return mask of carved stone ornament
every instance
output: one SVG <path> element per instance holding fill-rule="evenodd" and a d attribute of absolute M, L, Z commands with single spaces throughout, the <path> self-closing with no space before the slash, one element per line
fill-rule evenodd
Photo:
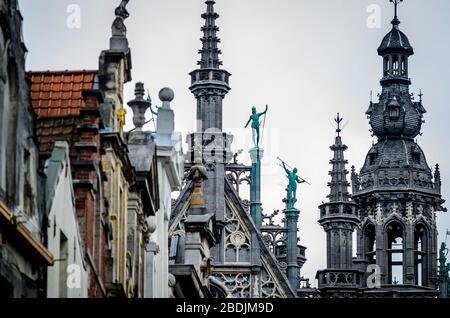
<path fill-rule="evenodd" d="M 239 247 L 243 245 L 246 241 L 246 238 L 243 232 L 238 231 L 233 233 L 232 232 L 230 239 L 231 242 L 234 246 Z"/>

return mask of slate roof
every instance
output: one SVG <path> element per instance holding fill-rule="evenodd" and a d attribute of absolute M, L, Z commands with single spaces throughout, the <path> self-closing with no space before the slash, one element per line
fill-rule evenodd
<path fill-rule="evenodd" d="M 404 52 L 410 55 L 414 54 L 414 50 L 410 43 L 408 37 L 397 27 L 399 26 L 394 24 L 392 30 L 384 37 L 380 46 L 378 49 L 378 54 L 382 55 L 393 52 Z"/>

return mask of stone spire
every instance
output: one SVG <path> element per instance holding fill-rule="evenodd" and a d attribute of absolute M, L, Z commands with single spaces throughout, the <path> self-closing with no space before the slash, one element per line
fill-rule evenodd
<path fill-rule="evenodd" d="M 439 182 L 433 184 L 433 175 L 425 154 L 415 139 L 422 131 L 423 116 L 426 112 L 421 93 L 417 102 L 410 92 L 411 79 L 409 77 L 409 58 L 415 53 L 406 34 L 399 30 L 399 19 L 395 13 L 392 28 L 383 39 L 377 53 L 383 59 L 383 76 L 380 82 L 382 88 L 378 102 L 372 102 L 367 113 L 373 134 L 378 139 L 369 150 L 359 175 L 354 172 L 352 178 L 353 184 L 352 199 L 358 206 L 358 214 L 363 223 L 358 229 L 357 259 L 362 271 L 367 264 L 377 264 L 380 269 L 380 283 L 386 285 L 417 285 L 434 288 L 437 280 L 437 252 L 436 212 L 445 210 L 442 206 L 444 202 L 438 190 Z M 426 260 L 426 265 L 419 271 L 416 261 L 417 256 L 414 252 L 421 243 L 421 259 Z M 425 214 L 430 223 L 417 224 L 416 220 L 421 219 Z M 401 0 L 392 0 L 396 8 Z M 391 247 L 397 245 L 399 251 L 393 251 Z M 403 274 L 394 271 L 402 267 Z M 395 258 L 402 261 L 394 261 Z"/>
<path fill-rule="evenodd" d="M 439 164 L 436 164 L 435 168 L 434 177 L 435 190 L 440 194 L 441 192 L 441 179 L 440 168 Z"/>
<path fill-rule="evenodd" d="M 347 176 L 348 172 L 346 169 L 346 165 L 348 161 L 344 159 L 344 151 L 348 149 L 346 145 L 342 143 L 342 140 L 340 134 L 342 130 L 341 126 L 342 120 L 338 112 L 335 122 L 337 123 L 336 133 L 335 144 L 330 147 L 334 154 L 333 159 L 329 160 L 332 166 L 332 170 L 329 173 L 331 177 L 331 182 L 327 184 L 331 188 L 331 192 L 328 196 L 330 202 L 344 202 L 349 201 L 350 195 L 348 191 L 350 184 L 347 180 Z"/>
<path fill-rule="evenodd" d="M 201 29 L 204 34 L 201 40 L 203 44 L 202 49 L 198 50 L 201 55 L 201 59 L 198 63 L 201 69 L 205 69 L 210 68 L 219 69 L 222 62 L 218 59 L 221 52 L 218 48 L 218 43 L 220 43 L 220 40 L 217 36 L 217 32 L 219 31 L 219 27 L 216 26 L 216 21 L 219 17 L 219 14 L 214 11 L 214 7 L 215 1 L 211 0 L 206 1 L 207 7 L 206 13 L 202 14 L 202 18 L 205 19 L 205 25 Z"/>
<path fill-rule="evenodd" d="M 202 16 L 205 20 L 205 25 L 200 29 L 203 31 L 202 48 L 198 51 L 201 55 L 201 59 L 198 63 L 201 67 L 190 73 L 191 79 L 191 85 L 190 89 L 197 99 L 197 120 L 198 124 L 197 131 L 202 132 L 210 130 L 222 131 L 222 102 L 229 90 L 229 78 L 231 74 L 225 70 L 219 68 L 222 63 L 219 59 L 221 52 L 218 48 L 219 39 L 217 35 L 218 28 L 214 22 L 219 16 L 214 10 L 215 1 L 206 0 L 207 10 Z"/>
<path fill-rule="evenodd" d="M 207 208 L 210 213 L 214 213 L 218 222 L 224 221 L 225 201 L 224 194 L 225 166 L 232 158 L 231 144 L 233 140 L 233 136 L 223 132 L 223 100 L 230 89 L 228 84 L 231 74 L 225 70 L 219 68 L 220 62 L 218 57 L 220 53 L 217 47 L 219 40 L 216 34 L 218 29 L 214 22 L 219 16 L 214 10 L 214 1 L 208 0 L 206 12 L 201 16 L 206 20 L 205 25 L 202 29 L 204 35 L 202 39 L 203 45 L 200 51 L 201 56 L 200 67 L 190 73 L 191 79 L 191 85 L 190 89 L 197 101 L 197 109 L 196 113 L 197 125 L 196 132 L 189 135 L 187 139 L 189 152 L 189 161 L 198 164 L 203 164 L 207 171 L 208 178 L 205 182 L 204 193 Z"/>
<path fill-rule="evenodd" d="M 330 195 L 326 196 L 330 201 L 319 206 L 320 214 L 319 224 L 322 226 L 327 234 L 327 269 L 340 270 L 345 270 L 352 269 L 352 248 L 353 244 L 352 239 L 352 234 L 355 228 L 359 223 L 359 219 L 357 215 L 356 206 L 350 198 L 348 188 L 350 185 L 346 177 L 348 173 L 346 169 L 347 160 L 344 159 L 344 152 L 348 147 L 341 141 L 342 119 L 338 113 L 335 120 L 337 125 L 335 143 L 329 148 L 333 151 L 334 155 L 330 162 L 332 169 L 329 173 L 332 181 L 327 184 L 331 189 Z"/>

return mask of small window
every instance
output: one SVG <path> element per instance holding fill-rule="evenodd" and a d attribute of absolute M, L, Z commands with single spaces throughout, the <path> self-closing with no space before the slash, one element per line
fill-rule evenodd
<path fill-rule="evenodd" d="M 390 107 L 389 110 L 389 116 L 390 120 L 398 120 L 400 116 L 400 108 L 398 107 Z"/>
<path fill-rule="evenodd" d="M 412 156 L 414 163 L 419 164 L 421 163 L 421 157 L 419 152 L 414 152 L 413 151 Z"/>
<path fill-rule="evenodd" d="M 33 203 L 32 205 L 33 197 L 33 190 L 31 184 L 31 179 L 30 175 L 31 169 L 31 156 L 29 151 L 25 149 L 24 148 L 23 165 L 23 207 L 25 212 L 30 214 L 31 216 L 33 213 Z"/>
<path fill-rule="evenodd" d="M 375 153 L 371 153 L 373 154 L 369 154 L 369 163 L 370 165 L 374 165 L 377 157 L 377 154 Z"/>
<path fill-rule="evenodd" d="M 393 75 L 399 75 L 399 64 L 398 57 L 394 56 L 396 57 L 393 57 L 393 61 L 392 72 Z"/>

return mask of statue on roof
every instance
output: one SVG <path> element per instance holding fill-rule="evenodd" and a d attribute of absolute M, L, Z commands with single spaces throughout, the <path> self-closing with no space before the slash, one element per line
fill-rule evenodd
<path fill-rule="evenodd" d="M 113 23 L 112 28 L 112 32 L 113 36 L 120 36 L 125 37 L 127 32 L 127 29 L 124 22 L 130 15 L 126 8 L 127 3 L 128 4 L 129 0 L 122 0 L 122 1 L 119 6 L 115 9 L 115 13 L 116 17 Z"/>
<path fill-rule="evenodd" d="M 251 128 L 252 126 L 253 140 L 255 147 L 259 148 L 260 136 L 260 125 L 261 127 L 260 117 L 267 114 L 268 109 L 268 105 L 266 105 L 266 108 L 264 112 L 260 113 L 257 112 L 256 107 L 252 107 L 252 113 L 245 127 L 246 129 L 250 123 L 251 122 L 252 123 Z"/>
<path fill-rule="evenodd" d="M 123 17 L 121 18 L 126 19 L 129 17 L 129 13 L 126 8 L 127 3 L 128 5 L 129 0 L 122 0 L 120 4 L 115 10 L 115 15 L 119 17 Z"/>
<path fill-rule="evenodd" d="M 442 275 L 448 275 L 448 264 L 446 264 L 447 258 L 447 257 L 449 250 L 447 247 L 445 242 L 442 242 L 441 245 L 439 252 L 439 257 L 438 262 L 439 260 L 440 270 Z"/>
<path fill-rule="evenodd" d="M 441 245 L 439 252 L 439 260 L 446 262 L 444 261 L 446 261 L 446 257 L 448 253 L 449 250 L 448 249 L 445 242 L 442 242 Z"/>
<path fill-rule="evenodd" d="M 150 106 L 150 110 L 152 114 L 152 115 L 157 116 L 158 116 L 159 112 L 159 110 L 158 106 L 154 106 L 156 107 L 156 112 L 153 108 L 152 99 L 151 99 L 149 91 L 147 91 L 147 102 L 148 102 Z"/>
<path fill-rule="evenodd" d="M 293 170 L 289 170 L 290 167 L 282 160 L 279 157 L 278 159 L 283 164 L 281 165 L 285 171 L 287 175 L 288 181 L 287 191 L 287 195 L 286 199 L 287 209 L 293 209 L 295 204 L 297 201 L 297 184 L 307 183 L 310 184 L 308 182 L 297 175 L 298 171 L 297 167 L 292 169 Z"/>

